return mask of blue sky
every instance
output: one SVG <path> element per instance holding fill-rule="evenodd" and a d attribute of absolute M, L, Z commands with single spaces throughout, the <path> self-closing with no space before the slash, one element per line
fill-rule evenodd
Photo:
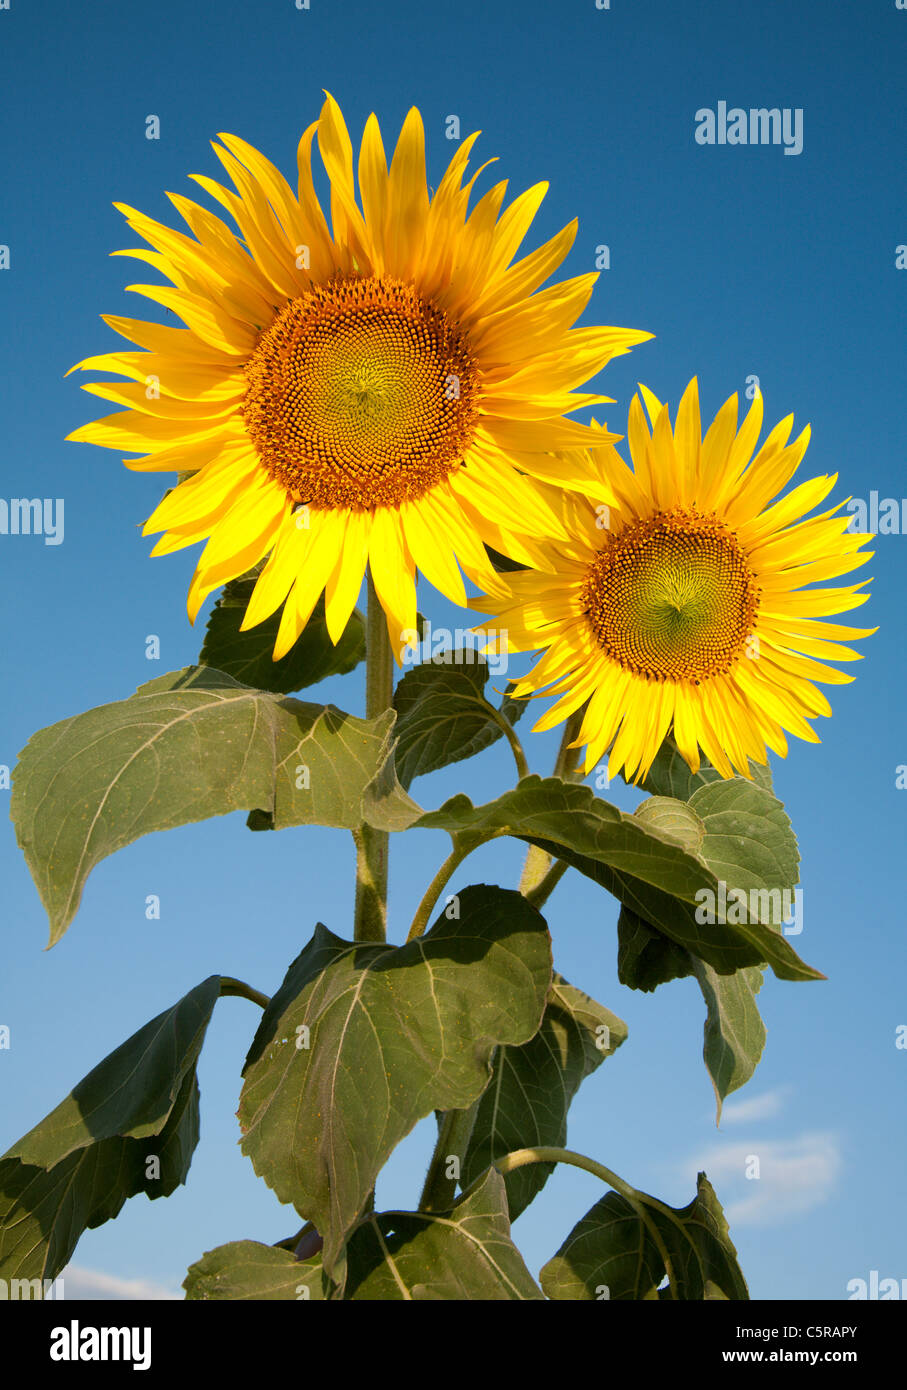
<path fill-rule="evenodd" d="M 159 497 L 159 482 L 125 471 L 114 452 L 64 442 L 64 435 L 97 412 L 64 371 L 79 358 L 115 347 L 100 312 L 147 317 L 146 303 L 122 292 L 142 269 L 107 252 L 137 243 L 111 205 L 117 199 L 170 221 L 165 189 L 196 196 L 188 173 L 220 174 L 208 142 L 219 130 L 239 133 L 292 174 L 297 139 L 331 89 L 356 137 L 373 109 L 389 142 L 413 103 L 426 119 L 430 184 L 454 153 L 444 123 L 454 113 L 515 193 L 543 178 L 552 186 L 533 230 L 534 246 L 576 215 L 581 227 L 564 273 L 592 270 L 598 245 L 611 251 L 584 321 L 647 328 L 658 336 L 602 374 L 609 426 L 620 431 L 637 380 L 672 402 L 698 373 L 706 416 L 758 374 L 770 425 L 791 411 L 814 429 L 802 476 L 839 471 L 841 496 L 903 496 L 906 272 L 896 270 L 896 248 L 907 240 L 903 82 L 907 13 L 886 3 L 624 3 L 459 0 L 455 5 L 284 0 L 131 6 L 12 3 L 0 13 L 0 78 L 5 102 L 0 157 L 0 244 L 10 247 L 9 270 L 0 270 L 1 496 L 64 498 L 64 543 L 0 534 L 3 663 L 0 763 L 10 764 L 33 730 L 130 692 L 146 679 L 196 660 L 203 630 L 184 615 L 192 555 L 150 560 L 137 526 Z M 724 1203 L 754 1298 L 842 1298 L 852 1278 L 905 1277 L 905 1052 L 895 1049 L 895 1027 L 907 1022 L 902 873 L 906 792 L 896 791 L 896 768 L 907 760 L 903 713 L 905 548 L 901 532 L 877 540 L 872 600 L 854 620 L 879 627 L 853 685 L 835 688 L 821 747 L 795 743 L 774 778 L 800 838 L 805 927 L 796 947 L 829 981 L 795 986 L 768 978 L 759 1000 L 770 1033 L 762 1065 L 716 1131 L 711 1088 L 701 1058 L 703 1003 L 692 979 L 640 995 L 616 981 L 616 907 L 594 886 L 570 872 L 547 910 L 559 971 L 628 1021 L 630 1040 L 579 1093 L 569 1142 L 665 1200 L 685 1205 L 704 1163 Z M 144 839 L 96 869 L 71 932 L 48 954 L 44 915 L 8 824 L 0 837 L 5 914 L 0 1020 L 11 1028 L 12 1048 L 0 1052 L 0 1151 L 43 1116 L 102 1056 L 209 973 L 235 974 L 270 993 L 318 920 L 349 935 L 352 856 L 348 836 L 319 828 L 251 836 L 241 814 Z M 178 1290 L 186 1265 L 211 1246 L 240 1237 L 277 1241 L 295 1226 L 237 1149 L 238 1074 L 258 1010 L 234 998 L 218 1005 L 201 1060 L 202 1138 L 186 1187 L 166 1201 L 131 1200 L 117 1221 L 85 1236 L 76 1254 L 72 1291 Z M 697 145 L 695 112 L 719 104 L 803 111 L 803 153 L 776 146 Z M 562 1169 L 515 1229 L 534 1272 L 602 1191 L 593 1177 Z M 425 831 L 393 842 L 391 935 L 401 939 L 445 836 Z M 501 748 L 413 786 L 427 808 L 466 784 L 475 801 L 496 795 L 512 778 Z M 402 1145 L 378 1188 L 381 1206 L 412 1206 L 431 1146 L 425 1124 Z M 521 846 L 481 850 L 458 881 L 517 882 Z M 360 713 L 365 691 L 359 674 L 309 693 Z M 533 736 L 527 748 L 535 771 L 551 769 L 557 735 Z M 446 602 L 426 593 L 421 604 L 436 625 L 461 621 Z M 746 1154 L 762 1157 L 759 1182 L 743 1179 Z M 161 920 L 144 919 L 147 894 L 161 897 Z M 147 635 L 160 636 L 161 661 L 145 660 Z M 160 117 L 160 140 L 145 139 L 147 116 Z M 617 804 L 632 808 L 640 794 L 616 788 Z"/>

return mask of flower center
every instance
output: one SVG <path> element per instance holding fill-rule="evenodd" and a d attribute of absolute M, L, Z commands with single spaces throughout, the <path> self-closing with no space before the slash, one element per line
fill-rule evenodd
<path fill-rule="evenodd" d="M 742 654 L 758 607 L 759 589 L 734 534 L 714 516 L 676 509 L 633 523 L 609 539 L 591 565 L 581 591 L 582 605 L 598 644 L 613 660 L 647 679 L 698 682 L 727 672 Z"/>
<path fill-rule="evenodd" d="M 337 278 L 288 302 L 261 336 L 245 368 L 248 385 L 241 412 L 264 468 L 298 501 L 319 507 L 364 510 L 420 498 L 458 466 L 472 441 L 478 417 L 479 374 L 465 338 L 444 313 L 405 284 L 388 277 Z"/>

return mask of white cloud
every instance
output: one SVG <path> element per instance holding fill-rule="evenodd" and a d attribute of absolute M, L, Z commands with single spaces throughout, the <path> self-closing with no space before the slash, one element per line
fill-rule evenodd
<path fill-rule="evenodd" d="M 705 1170 L 721 1201 L 730 1226 L 779 1224 L 792 1216 L 804 1214 L 828 1200 L 836 1185 L 842 1166 L 838 1135 L 828 1132 L 809 1132 L 788 1140 L 738 1142 L 731 1145 L 716 1145 L 685 1166 Z M 747 1178 L 746 1173 L 755 1171 L 758 1159 L 758 1177 Z"/>
<path fill-rule="evenodd" d="M 773 1117 L 781 1111 L 791 1088 L 784 1086 L 747 1099 L 730 1101 L 722 1109 L 721 1122 L 730 1124 L 744 1122 L 752 1122 Z"/>
<path fill-rule="evenodd" d="M 182 1299 L 184 1295 L 181 1291 L 142 1279 L 126 1279 L 99 1271 L 90 1270 L 71 1265 L 64 1269 L 61 1276 L 64 1299 L 104 1300 L 167 1300 Z"/>

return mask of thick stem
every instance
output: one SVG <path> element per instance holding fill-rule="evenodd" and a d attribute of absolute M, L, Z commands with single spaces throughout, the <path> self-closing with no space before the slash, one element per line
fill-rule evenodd
<path fill-rule="evenodd" d="M 383 942 L 386 938 L 387 866 L 388 834 L 365 825 L 352 832 L 357 852 L 355 913 L 354 922 L 354 939 L 358 941 Z"/>
<path fill-rule="evenodd" d="M 556 878 L 539 902 L 538 895 L 554 863 L 551 855 L 537 846 L 531 845 L 527 853 L 518 890 L 538 907 L 543 902 L 556 884 Z M 575 775 L 580 759 L 581 749 L 568 746 L 579 736 L 585 706 L 569 716 L 565 724 L 552 776 L 568 781 L 580 780 Z"/>
<path fill-rule="evenodd" d="M 378 596 L 369 569 L 367 576 L 366 674 L 366 717 L 370 719 L 376 718 L 392 706 L 394 660 L 388 633 L 386 617 Z"/>
<path fill-rule="evenodd" d="M 358 941 L 382 941 L 386 940 L 389 833 L 364 825 L 353 833 L 357 851 L 357 873 L 354 930 L 354 939 Z M 366 632 L 366 718 L 377 718 L 391 707 L 393 695 L 393 658 L 383 609 L 379 600 L 369 570 L 367 579 L 368 597 Z"/>
<path fill-rule="evenodd" d="M 432 1157 L 419 1204 L 419 1211 L 438 1211 L 447 1210 L 453 1205 L 458 1178 L 448 1176 L 448 1170 L 452 1165 L 458 1174 L 472 1134 L 479 1103 L 478 1099 L 468 1110 L 446 1111 L 440 1123 L 438 1139 Z"/>
<path fill-rule="evenodd" d="M 530 845 L 524 863 L 519 885 L 519 891 L 528 899 L 536 891 L 545 878 L 552 862 L 552 857 L 546 851 L 535 845 Z"/>
<path fill-rule="evenodd" d="M 537 885 L 524 894 L 530 905 L 540 910 L 557 885 L 569 866 L 565 860 L 559 858 L 553 862 Z"/>

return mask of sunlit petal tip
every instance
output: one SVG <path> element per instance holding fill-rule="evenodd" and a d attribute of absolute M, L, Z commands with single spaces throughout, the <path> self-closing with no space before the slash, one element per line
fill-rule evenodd
<path fill-rule="evenodd" d="M 654 427 L 657 419 L 664 408 L 661 401 L 656 397 L 646 385 L 642 383 L 638 383 L 638 390 L 642 399 L 645 404 L 650 423 Z"/>

